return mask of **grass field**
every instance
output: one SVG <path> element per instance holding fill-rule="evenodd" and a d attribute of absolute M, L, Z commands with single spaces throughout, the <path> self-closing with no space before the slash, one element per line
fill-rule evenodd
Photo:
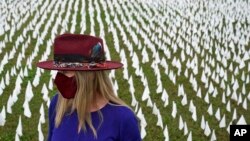
<path fill-rule="evenodd" d="M 18 137 L 23 141 L 37 141 L 42 135 L 46 141 L 48 126 L 48 108 L 49 100 L 43 99 L 42 87 L 45 85 L 51 98 L 56 92 L 51 80 L 55 72 L 45 71 L 36 68 L 35 64 L 42 60 L 53 59 L 53 41 L 56 36 L 65 32 L 96 35 L 102 37 L 105 41 L 107 57 L 113 60 L 122 61 L 125 65 L 123 69 L 111 71 L 110 76 L 113 82 L 117 87 L 117 95 L 134 109 L 140 120 L 143 141 L 163 141 L 168 139 L 175 141 L 192 140 L 196 141 L 215 140 L 224 141 L 229 140 L 229 130 L 230 124 L 236 124 L 241 122 L 250 123 L 250 72 L 250 9 L 250 2 L 241 0 L 234 1 L 230 0 L 214 0 L 210 1 L 200 0 L 196 1 L 176 0 L 167 1 L 161 0 L 88 0 L 84 1 L 78 0 L 59 0 L 55 1 L 45 0 L 6 0 L 6 2 L 0 2 L 0 135 L 0 141 L 12 141 Z M 28 87 L 30 82 L 34 96 L 28 101 L 31 117 L 26 116 L 24 109 L 25 98 L 31 94 Z M 16 132 L 20 116 L 22 124 L 22 135 L 17 135 Z M 1 115 L 5 120 L 4 125 L 1 125 Z M 45 119 L 45 123 L 38 122 L 43 116 Z M 41 105 L 44 109 L 45 115 L 41 114 Z"/>

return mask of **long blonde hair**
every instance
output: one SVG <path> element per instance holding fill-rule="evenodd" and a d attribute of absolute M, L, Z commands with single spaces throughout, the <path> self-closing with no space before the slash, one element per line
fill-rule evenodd
<path fill-rule="evenodd" d="M 63 98 L 61 94 L 59 94 L 56 108 L 56 112 L 55 125 L 57 128 L 59 126 L 62 120 L 63 116 L 67 113 L 72 114 L 76 109 L 77 113 L 79 122 L 78 133 L 80 132 L 80 128 L 86 131 L 86 124 L 88 125 L 93 132 L 95 138 L 97 138 L 97 133 L 92 123 L 90 110 L 89 112 L 91 104 L 96 104 L 95 97 L 96 99 L 96 93 L 100 94 L 102 97 L 119 105 L 127 106 L 128 107 L 122 100 L 115 95 L 112 84 L 107 71 L 75 71 L 75 76 L 77 84 L 77 91 L 75 97 L 72 99 L 67 99 Z M 102 124 L 103 118 L 101 112 L 98 109 L 98 113 Z"/>

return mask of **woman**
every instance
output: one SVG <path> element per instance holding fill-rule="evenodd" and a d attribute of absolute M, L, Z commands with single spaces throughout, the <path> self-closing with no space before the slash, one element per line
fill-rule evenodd
<path fill-rule="evenodd" d="M 54 42 L 54 60 L 39 62 L 37 66 L 44 69 L 55 70 L 59 70 L 55 78 L 54 82 L 58 90 L 58 94 L 53 97 L 49 109 L 49 126 L 48 141 L 126 141 L 141 141 L 138 124 L 138 122 L 134 113 L 122 100 L 115 96 L 111 82 L 108 76 L 107 70 L 116 69 L 123 67 L 121 63 L 113 61 L 107 61 L 105 58 L 102 39 L 93 36 L 74 34 L 64 34 L 57 37 Z"/>

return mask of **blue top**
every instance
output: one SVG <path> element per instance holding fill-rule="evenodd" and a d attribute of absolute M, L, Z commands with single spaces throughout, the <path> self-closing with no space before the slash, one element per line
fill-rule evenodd
<path fill-rule="evenodd" d="M 55 127 L 55 117 L 56 113 L 55 109 L 58 97 L 57 93 L 52 99 L 50 104 L 49 111 L 49 126 L 48 141 L 141 141 L 140 133 L 138 126 L 138 122 L 133 112 L 128 108 L 124 106 L 120 106 L 109 103 L 102 108 L 100 110 L 103 116 L 103 121 L 98 130 L 100 120 L 99 117 L 98 112 L 91 112 L 92 123 L 97 131 L 97 139 L 95 139 L 92 131 L 87 124 L 86 127 L 87 131 L 85 133 L 82 129 L 78 135 L 78 119 L 76 110 L 72 114 L 64 116 L 58 128 Z"/>

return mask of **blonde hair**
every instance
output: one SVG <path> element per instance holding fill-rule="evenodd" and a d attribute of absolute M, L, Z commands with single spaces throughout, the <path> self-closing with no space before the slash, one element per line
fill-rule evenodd
<path fill-rule="evenodd" d="M 66 113 L 71 114 L 76 110 L 77 112 L 79 122 L 78 133 L 80 132 L 80 128 L 86 131 L 86 124 L 89 126 L 93 133 L 95 138 L 97 138 L 97 133 L 92 123 L 91 116 L 91 112 L 89 111 L 91 104 L 96 104 L 96 101 L 95 101 L 97 93 L 104 98 L 115 103 L 119 105 L 125 106 L 129 107 L 122 100 L 115 95 L 112 84 L 107 71 L 75 71 L 75 76 L 77 84 L 77 89 L 75 97 L 72 99 L 67 99 L 63 98 L 61 94 L 58 95 L 58 100 L 56 108 L 56 112 L 55 125 L 57 127 L 59 126 L 61 122 L 63 117 Z M 98 110 L 99 117 L 101 122 L 99 126 L 99 128 L 101 124 L 103 120 L 103 118 L 101 112 Z"/>

